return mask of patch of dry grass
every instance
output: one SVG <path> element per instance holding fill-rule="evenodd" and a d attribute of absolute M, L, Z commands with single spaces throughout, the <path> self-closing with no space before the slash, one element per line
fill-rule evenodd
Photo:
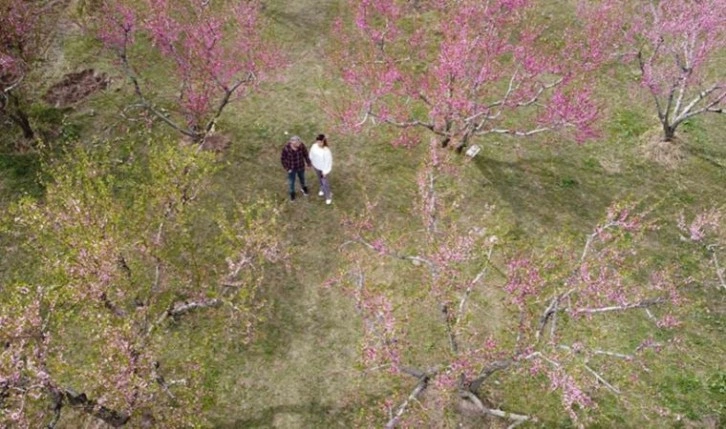
<path fill-rule="evenodd" d="M 666 169 L 673 170 L 679 168 L 688 156 L 686 152 L 681 137 L 676 137 L 671 142 L 662 140 L 662 131 L 658 130 L 652 130 L 642 135 L 642 141 L 641 152 L 645 159 L 649 160 Z"/>

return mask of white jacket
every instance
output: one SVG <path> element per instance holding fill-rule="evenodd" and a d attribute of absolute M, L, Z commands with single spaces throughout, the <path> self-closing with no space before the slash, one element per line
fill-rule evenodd
<path fill-rule="evenodd" d="M 316 143 L 313 143 L 309 152 L 309 157 L 312 164 L 314 168 L 321 171 L 325 175 L 329 174 L 332 169 L 333 160 L 332 157 L 332 153 L 328 147 L 322 147 Z"/>

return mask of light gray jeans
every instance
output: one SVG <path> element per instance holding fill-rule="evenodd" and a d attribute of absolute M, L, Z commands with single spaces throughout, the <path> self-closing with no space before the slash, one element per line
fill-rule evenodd
<path fill-rule="evenodd" d="M 331 199 L 332 195 L 330 189 L 328 178 L 324 176 L 323 175 L 322 171 L 315 169 L 315 171 L 319 180 L 321 189 L 323 192 L 326 199 Z"/>

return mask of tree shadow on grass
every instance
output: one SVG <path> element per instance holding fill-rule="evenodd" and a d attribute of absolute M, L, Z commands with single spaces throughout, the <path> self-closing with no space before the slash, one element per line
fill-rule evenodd
<path fill-rule="evenodd" d="M 587 232 L 603 215 L 608 207 L 614 200 L 628 196 L 631 184 L 638 179 L 623 174 L 613 175 L 606 172 L 597 164 L 586 161 L 578 162 L 556 157 L 529 159 L 524 159 L 514 162 L 501 161 L 489 158 L 481 157 L 475 159 L 475 164 L 482 174 L 482 187 L 493 189 L 510 209 L 514 217 L 515 230 L 531 235 L 536 235 L 548 230 L 566 230 Z"/>
<path fill-rule="evenodd" d="M 698 145 L 686 145 L 685 150 L 691 155 L 709 164 L 714 167 L 723 171 L 726 171 L 726 150 L 719 150 L 715 148 L 708 148 Z"/>
<path fill-rule="evenodd" d="M 16 196 L 26 194 L 38 197 L 42 195 L 44 190 L 40 180 L 41 166 L 41 158 L 39 154 L 35 153 L 0 153 L 0 181 L 4 182 L 0 188 L 0 201 L 7 199 L 12 195 Z"/>
<path fill-rule="evenodd" d="M 295 35 L 294 40 L 297 42 L 304 42 L 309 43 L 318 40 L 320 36 L 320 31 L 327 31 L 327 23 L 331 22 L 336 3 L 332 1 L 324 1 L 318 0 L 299 3 L 290 2 L 286 0 L 282 1 L 266 2 L 263 7 L 263 14 L 281 27 L 286 29 Z"/>

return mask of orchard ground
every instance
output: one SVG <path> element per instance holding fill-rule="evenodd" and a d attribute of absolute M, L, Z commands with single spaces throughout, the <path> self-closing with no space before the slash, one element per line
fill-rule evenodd
<path fill-rule="evenodd" d="M 367 200 L 377 202 L 375 218 L 380 227 L 414 235 L 409 218 L 416 191 L 415 174 L 426 151 L 425 144 L 413 149 L 391 147 L 393 129 L 367 129 L 354 136 L 337 134 L 318 101 L 336 90 L 336 83 L 327 80 L 323 53 L 332 19 L 342 2 L 301 0 L 293 2 L 277 0 L 265 2 L 265 12 L 276 24 L 269 29 L 293 54 L 291 65 L 281 81 L 268 84 L 253 98 L 229 106 L 216 130 L 231 141 L 229 148 L 218 156 L 224 166 L 203 200 L 207 204 L 225 207 L 252 197 L 271 198 L 279 206 L 287 226 L 285 241 L 291 253 L 290 269 L 281 267 L 268 278 L 265 288 L 269 304 L 256 342 L 245 346 L 234 330 L 207 324 L 203 318 L 187 318 L 170 330 L 167 360 L 173 361 L 177 352 L 208 362 L 203 372 L 204 383 L 214 389 L 215 395 L 203 399 L 210 420 L 219 428 L 256 427 L 352 427 L 361 411 L 390 396 L 390 386 L 359 369 L 360 322 L 350 299 L 325 283 L 343 268 L 339 248 L 347 240 L 341 220 L 364 209 Z M 654 209 L 654 217 L 668 221 L 672 230 L 664 230 L 674 248 L 681 245 L 675 222 L 679 212 L 695 213 L 712 206 L 726 210 L 726 124 L 720 116 L 700 116 L 681 127 L 676 147 L 657 147 L 652 136 L 660 130 L 654 109 L 644 91 L 633 97 L 626 70 L 602 85 L 609 105 L 602 115 L 602 137 L 581 146 L 547 134 L 523 140 L 496 136 L 480 142 L 483 149 L 475 159 L 460 157 L 453 160 L 462 172 L 463 215 L 475 226 L 482 222 L 481 213 L 494 208 L 493 225 L 481 225 L 499 232 L 503 240 L 518 248 L 544 249 L 564 235 L 582 236 L 582 242 L 613 201 L 633 198 Z M 715 427 L 726 422 L 726 346 L 726 291 L 719 289 L 715 271 L 712 282 L 695 285 L 688 291 L 693 311 L 684 323 L 691 354 L 663 357 L 662 366 L 650 370 L 647 396 L 682 418 L 647 423 L 636 416 L 616 416 L 618 398 L 602 403 L 603 427 L 630 421 L 646 427 Z M 328 133 L 335 160 L 331 183 L 334 195 L 331 207 L 317 196 L 317 182 L 310 170 L 306 176 L 313 192 L 309 197 L 287 202 L 285 173 L 279 165 L 279 153 L 288 133 L 300 135 L 308 145 L 317 133 Z M 70 141 L 104 133 L 103 123 L 119 122 L 118 111 L 131 100 L 111 90 L 62 115 L 58 125 Z M 37 161 L 33 154 L 18 155 L 5 148 L 0 156 L 0 194 L 5 205 L 22 192 L 43 192 L 35 187 Z M 74 56 L 83 56 L 85 41 L 68 40 L 59 76 L 73 68 Z M 516 403 L 532 397 L 533 393 L 513 391 L 506 396 L 510 411 L 517 412 Z M 562 422 L 544 412 L 544 425 Z M 665 258 L 676 252 L 661 248 L 652 250 Z M 118 73 L 113 85 L 128 89 Z M 390 398 L 397 403 L 405 399 L 399 396 Z M 155 132 L 168 133 L 161 125 Z M 394 275 L 383 271 L 381 277 Z"/>

